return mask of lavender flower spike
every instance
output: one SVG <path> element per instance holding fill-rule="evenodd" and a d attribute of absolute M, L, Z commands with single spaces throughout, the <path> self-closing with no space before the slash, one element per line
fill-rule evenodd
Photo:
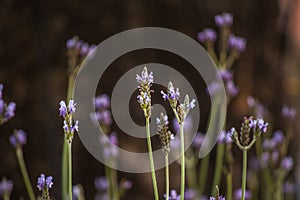
<path fill-rule="evenodd" d="M 53 183 L 52 179 L 53 180 L 52 176 L 45 177 L 45 175 L 43 174 L 41 174 L 37 181 L 37 186 L 38 190 L 42 192 L 42 196 L 43 200 L 50 200 L 49 189 L 52 188 L 53 184 Z"/>
<path fill-rule="evenodd" d="M 232 25 L 233 21 L 233 15 L 230 13 L 223 13 L 219 15 L 216 15 L 215 18 L 215 22 L 218 27 L 221 27 L 228 26 Z"/>
<path fill-rule="evenodd" d="M 8 200 L 13 189 L 13 182 L 4 177 L 2 177 L 2 179 L 0 183 L 0 197 L 3 197 L 4 199 L 4 196 L 8 197 Z"/>
<path fill-rule="evenodd" d="M 230 48 L 236 50 L 237 52 L 241 52 L 245 51 L 246 47 L 246 42 L 247 42 L 245 38 L 235 36 L 232 34 L 231 34 L 228 39 L 228 43 Z"/>
<path fill-rule="evenodd" d="M 20 129 L 21 130 L 14 130 L 14 132 L 9 138 L 9 140 L 11 144 L 14 148 L 20 148 L 27 143 L 27 137 L 25 132 L 24 131 Z"/>
<path fill-rule="evenodd" d="M 210 42 L 215 42 L 217 37 L 217 35 L 215 31 L 211 29 L 204 29 L 203 31 L 198 33 L 197 38 L 198 36 L 198 41 L 203 42 L 201 43 Z"/>

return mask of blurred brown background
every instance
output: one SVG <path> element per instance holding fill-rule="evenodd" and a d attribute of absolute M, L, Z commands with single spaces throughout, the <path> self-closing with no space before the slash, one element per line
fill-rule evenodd
<path fill-rule="evenodd" d="M 286 103 L 296 106 L 299 99 L 299 81 L 300 3 L 296 0 L 282 0 L 278 2 L 273 0 L 243 0 L 239 1 L 229 0 L 162 0 L 158 1 L 136 0 L 129 1 L 115 0 L 53 0 L 49 1 L 31 0 L 0 0 L 0 83 L 5 84 L 4 97 L 6 101 L 14 100 L 17 104 L 16 117 L 0 128 L 0 176 L 6 176 L 14 181 L 13 200 L 21 196 L 28 199 L 16 161 L 13 149 L 9 143 L 8 138 L 14 128 L 23 128 L 28 134 L 28 143 L 25 147 L 24 151 L 32 181 L 34 185 L 39 174 L 43 172 L 54 177 L 54 188 L 50 191 L 56 199 L 60 199 L 60 153 L 62 148 L 63 134 L 61 126 L 62 122 L 58 115 L 58 102 L 66 97 L 67 73 L 67 62 L 65 41 L 75 35 L 88 42 L 97 44 L 109 37 L 122 31 L 138 27 L 151 26 L 163 27 L 176 30 L 196 39 L 197 32 L 207 27 L 216 28 L 214 22 L 214 16 L 224 11 L 233 13 L 234 19 L 233 32 L 240 36 L 247 38 L 247 49 L 234 66 L 236 81 L 240 88 L 240 94 L 234 100 L 230 107 L 229 118 L 232 122 L 239 122 L 242 116 L 247 113 L 246 98 L 249 94 L 256 96 L 267 106 L 275 116 L 280 114 L 281 104 Z M 103 174 L 102 165 L 88 153 L 77 137 L 74 142 L 73 184 L 80 183 L 85 187 L 87 199 L 93 199 L 95 191 L 93 184 L 94 177 Z M 132 174 L 120 173 L 120 177 L 129 177 L 133 182 L 133 188 L 124 199 L 152 199 L 152 188 L 150 174 Z M 151 61 L 146 53 L 139 53 L 143 58 L 133 57 L 126 60 L 131 63 L 141 64 L 145 61 Z M 171 188 L 178 187 L 179 180 L 175 174 Z M 275 121 L 274 126 L 279 128 L 283 126 L 282 121 Z M 173 173 L 179 172 L 178 166 L 172 166 Z M 168 64 L 172 66 L 176 62 L 169 59 Z M 155 58 L 158 63 L 161 58 Z M 158 172 L 163 175 L 163 171 Z M 158 185 L 163 188 L 163 184 Z"/>

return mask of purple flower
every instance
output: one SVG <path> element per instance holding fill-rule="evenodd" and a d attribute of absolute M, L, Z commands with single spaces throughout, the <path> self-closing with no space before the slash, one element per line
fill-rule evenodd
<path fill-rule="evenodd" d="M 276 132 L 275 130 L 273 137 L 272 136 L 272 141 L 277 145 L 279 145 L 283 143 L 284 141 L 284 136 L 282 131 L 278 130 Z"/>
<path fill-rule="evenodd" d="M 263 119 L 258 118 L 255 120 L 251 118 L 249 120 L 249 127 L 262 133 L 265 133 L 267 130 L 268 123 L 265 123 Z"/>
<path fill-rule="evenodd" d="M 297 112 L 294 108 L 291 108 L 286 105 L 283 105 L 282 110 L 282 116 L 289 119 L 294 120 L 296 118 Z"/>
<path fill-rule="evenodd" d="M 127 190 L 131 189 L 132 187 L 132 182 L 128 180 L 124 180 L 126 181 L 122 181 L 120 185 L 121 188 Z"/>
<path fill-rule="evenodd" d="M 223 130 L 222 130 L 218 138 L 218 143 L 222 143 L 220 144 L 224 143 L 228 144 L 232 143 L 233 140 L 232 139 L 229 132 L 227 132 Z"/>
<path fill-rule="evenodd" d="M 206 92 L 211 95 L 215 95 L 217 92 L 221 90 L 221 86 L 219 82 L 214 81 L 210 83 L 207 88 Z"/>
<path fill-rule="evenodd" d="M 4 108 L 5 105 L 3 100 L 1 98 L 0 101 L 0 117 L 2 115 Z"/>
<path fill-rule="evenodd" d="M 60 117 L 61 115 L 64 119 L 65 118 L 67 114 L 67 107 L 65 101 L 61 100 L 63 101 L 60 101 L 59 106 L 60 104 L 59 112 L 60 110 Z"/>
<path fill-rule="evenodd" d="M 197 148 L 201 148 L 202 145 L 204 141 L 205 136 L 204 134 L 199 132 L 199 133 L 196 134 L 194 138 L 193 143 L 192 142 L 193 147 Z"/>
<path fill-rule="evenodd" d="M 107 178 L 103 176 L 101 177 L 99 177 L 95 178 L 94 183 L 95 187 L 97 191 L 106 191 L 108 188 L 109 187 Z"/>
<path fill-rule="evenodd" d="M 229 48 L 234 49 L 239 52 L 241 52 L 245 51 L 246 47 L 246 39 L 241 37 L 233 36 L 235 35 L 231 34 L 228 39 L 228 42 Z"/>
<path fill-rule="evenodd" d="M 143 70 L 141 75 L 136 74 L 138 75 L 136 75 L 136 79 L 138 83 L 138 84 L 143 85 L 148 85 L 152 84 L 154 80 L 153 73 L 151 72 L 148 74 L 147 68 L 146 71 L 144 67 L 144 70 Z"/>
<path fill-rule="evenodd" d="M 276 143 L 271 139 L 265 139 L 263 142 L 263 148 L 267 150 L 271 150 L 275 148 L 276 147 Z"/>
<path fill-rule="evenodd" d="M 75 113 L 76 109 L 75 105 L 76 107 L 76 103 L 74 103 L 74 100 L 70 100 L 68 105 L 69 113 L 70 114 L 71 114 Z"/>
<path fill-rule="evenodd" d="M 184 194 L 184 199 L 187 200 L 194 200 L 196 198 L 197 192 L 193 189 L 187 189 Z"/>
<path fill-rule="evenodd" d="M 110 99 L 108 95 L 104 94 L 102 95 L 100 95 L 96 97 L 93 99 L 93 103 L 96 109 L 100 110 L 101 109 L 108 109 L 110 106 Z"/>
<path fill-rule="evenodd" d="M 37 187 L 40 190 L 38 191 L 49 190 L 51 188 L 52 188 L 53 183 L 52 179 L 53 180 L 52 176 L 48 176 L 47 179 L 44 174 L 41 174 L 39 178 L 38 176 Z"/>
<path fill-rule="evenodd" d="M 171 190 L 170 193 L 169 200 L 179 200 L 180 199 L 180 195 L 177 195 L 177 194 L 176 190 Z M 163 196 L 166 198 L 166 195 Z"/>
<path fill-rule="evenodd" d="M 251 96 L 248 96 L 247 99 L 247 104 L 250 108 L 254 107 L 256 103 L 255 99 Z"/>
<path fill-rule="evenodd" d="M 13 189 L 13 183 L 12 181 L 7 179 L 4 177 L 3 177 L 0 183 L 0 196 L 3 197 L 4 195 L 8 195 L 9 196 Z"/>
<path fill-rule="evenodd" d="M 228 80 L 226 83 L 226 90 L 229 95 L 233 97 L 237 95 L 239 91 L 238 87 L 236 86 L 235 85 L 233 81 L 232 80 Z"/>
<path fill-rule="evenodd" d="M 230 13 L 223 13 L 219 15 L 216 15 L 215 18 L 215 22 L 218 27 L 228 26 L 232 25 L 233 21 L 233 15 Z"/>
<path fill-rule="evenodd" d="M 220 77 L 218 78 L 221 78 L 226 81 L 234 79 L 233 78 L 233 72 L 231 70 L 225 69 L 220 69 L 219 72 L 218 76 Z"/>
<path fill-rule="evenodd" d="M 84 42 L 83 42 L 81 46 L 80 51 L 81 56 L 83 56 L 87 55 L 89 51 L 89 47 L 88 43 Z"/>
<path fill-rule="evenodd" d="M 200 31 L 197 36 L 199 41 L 203 43 L 206 42 L 215 42 L 217 37 L 217 35 L 215 31 L 211 29 L 207 28 L 208 29 L 204 29 L 201 33 Z"/>
<path fill-rule="evenodd" d="M 281 167 L 286 171 L 290 171 L 293 167 L 293 158 L 289 156 L 287 157 L 285 157 L 281 162 Z"/>
<path fill-rule="evenodd" d="M 236 191 L 235 189 L 234 196 L 236 200 L 240 200 L 242 196 L 242 189 L 237 189 Z M 245 193 L 245 200 L 247 200 L 251 199 L 251 192 L 246 190 Z"/>
<path fill-rule="evenodd" d="M 225 197 L 221 196 L 220 196 L 216 198 L 214 197 L 210 197 L 210 199 L 208 200 L 225 200 Z"/>
<path fill-rule="evenodd" d="M 173 86 L 171 87 L 169 87 L 169 92 L 168 90 L 169 98 L 173 100 L 178 100 L 180 96 L 179 88 L 176 88 L 176 91 L 175 88 Z"/>
<path fill-rule="evenodd" d="M 68 40 L 67 39 L 66 45 L 67 49 L 71 49 L 75 47 L 77 41 L 76 38 L 72 38 Z"/>
<path fill-rule="evenodd" d="M 6 108 L 5 111 L 4 116 L 4 120 L 6 121 L 10 119 L 15 116 L 16 104 L 17 103 L 11 102 L 10 102 Z"/>
<path fill-rule="evenodd" d="M 0 99 L 4 98 L 3 97 L 3 84 L 0 84 Z"/>
<path fill-rule="evenodd" d="M 15 130 L 13 134 L 9 137 L 9 140 L 12 145 L 14 148 L 19 147 L 21 147 L 27 143 L 27 138 L 26 134 L 23 130 L 19 129 L 21 130 Z"/>

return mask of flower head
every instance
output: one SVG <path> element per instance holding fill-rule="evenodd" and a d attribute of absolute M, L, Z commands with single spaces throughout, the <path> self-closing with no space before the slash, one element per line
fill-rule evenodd
<path fill-rule="evenodd" d="M 228 42 L 229 48 L 230 48 L 237 51 L 237 52 L 241 52 L 245 51 L 246 47 L 246 44 L 247 42 L 245 38 L 234 36 L 232 33 L 230 36 L 229 34 Z"/>
<path fill-rule="evenodd" d="M 294 108 L 288 107 L 287 105 L 283 105 L 282 110 L 282 116 L 288 119 L 293 120 L 296 118 L 297 112 Z"/>
<path fill-rule="evenodd" d="M 284 169 L 286 171 L 290 171 L 293 167 L 294 161 L 293 163 L 293 158 L 289 156 L 287 157 L 286 157 L 281 161 L 281 165 L 282 169 Z"/>
<path fill-rule="evenodd" d="M 6 196 L 10 196 L 11 193 L 13 189 L 13 184 L 12 180 L 8 180 L 6 177 L 2 177 L 2 179 L 0 183 L 0 196 L 3 197 L 6 195 Z"/>
<path fill-rule="evenodd" d="M 42 173 L 39 178 L 38 176 L 37 185 L 37 187 L 39 190 L 40 191 L 47 189 L 47 190 L 51 188 L 52 188 L 53 184 L 53 183 L 52 179 L 53 180 L 52 176 L 45 177 L 44 173 L 43 175 Z"/>
<path fill-rule="evenodd" d="M 144 116 L 146 117 L 150 117 L 151 115 L 151 92 L 154 92 L 149 88 L 151 88 L 154 78 L 152 72 L 148 73 L 147 67 L 144 67 L 143 71 L 142 71 L 141 75 L 136 74 L 136 79 L 137 81 L 140 94 L 137 96 L 138 102 L 144 112 Z"/>
<path fill-rule="evenodd" d="M 19 129 L 20 130 L 14 130 L 13 134 L 9 137 L 9 140 L 11 144 L 14 148 L 21 147 L 27 143 L 27 138 L 26 134 L 23 130 Z"/>
<path fill-rule="evenodd" d="M 221 13 L 223 14 L 216 15 L 215 18 L 215 22 L 218 27 L 221 27 L 228 26 L 232 25 L 233 21 L 233 15 L 230 13 Z"/>
<path fill-rule="evenodd" d="M 108 188 L 109 187 L 107 178 L 103 176 L 101 177 L 99 177 L 95 178 L 94 183 L 95 187 L 97 191 L 106 191 Z"/>
<path fill-rule="evenodd" d="M 204 29 L 201 33 L 200 31 L 197 36 L 199 41 L 203 43 L 206 42 L 215 42 L 217 37 L 217 36 L 216 32 L 212 29 L 206 28 L 208 29 Z"/>
<path fill-rule="evenodd" d="M 236 191 L 235 189 L 234 196 L 236 200 L 240 200 L 242 197 L 242 189 L 237 189 Z M 245 193 L 245 200 L 250 200 L 252 195 L 251 196 L 251 192 L 246 190 Z"/>
<path fill-rule="evenodd" d="M 180 195 L 177 194 L 176 190 L 171 190 L 170 193 L 169 200 L 179 200 L 180 199 Z M 163 196 L 166 198 L 166 195 Z"/>
<path fill-rule="evenodd" d="M 110 108 L 110 99 L 108 95 L 104 94 L 102 95 L 100 95 L 96 97 L 93 99 L 93 103 L 95 107 L 97 110 L 108 109 Z"/>
<path fill-rule="evenodd" d="M 163 147 L 163 149 L 165 153 L 169 153 L 170 151 L 170 141 L 173 137 L 172 133 L 169 130 L 168 123 L 169 125 L 168 116 L 161 113 L 159 118 L 156 118 L 157 128 L 158 133 L 159 137 L 160 140 Z"/>

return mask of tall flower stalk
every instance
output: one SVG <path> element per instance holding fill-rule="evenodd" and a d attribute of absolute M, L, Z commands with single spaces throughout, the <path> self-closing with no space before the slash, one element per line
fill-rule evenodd
<path fill-rule="evenodd" d="M 168 100 L 175 116 L 179 125 L 180 133 L 180 137 L 181 167 L 181 182 L 180 199 L 182 200 L 184 199 L 185 187 L 185 157 L 184 136 L 184 122 L 186 117 L 191 109 L 194 108 L 195 104 L 195 100 L 194 99 L 190 101 L 189 97 L 187 94 L 184 99 L 184 103 L 179 103 L 179 101 L 180 93 L 178 88 L 175 89 L 172 82 L 169 82 L 168 87 L 167 93 L 161 91 L 162 96 L 165 101 Z"/>
<path fill-rule="evenodd" d="M 148 73 L 147 67 L 144 67 L 144 68 L 141 75 L 136 75 L 136 79 L 139 85 L 138 87 L 139 89 L 140 94 L 137 96 L 138 102 L 143 110 L 146 121 L 146 126 L 147 144 L 148 148 L 149 156 L 151 171 L 153 186 L 154 190 L 155 200 L 159 200 L 159 197 L 156 178 L 155 171 L 153 156 L 152 149 L 150 134 L 150 128 L 151 106 L 151 94 L 153 91 L 149 88 L 152 86 L 153 80 L 153 74 L 152 72 Z"/>
<path fill-rule="evenodd" d="M 247 118 L 245 117 L 243 122 L 241 126 L 241 129 L 239 135 L 237 132 L 234 127 L 231 130 L 231 136 L 236 145 L 238 146 L 243 153 L 243 161 L 242 182 L 242 200 L 245 200 L 246 183 L 247 175 L 247 152 L 254 144 L 261 134 L 266 132 L 267 130 L 268 123 L 265 123 L 263 119 L 256 119 L 256 120 L 251 117 Z"/>
<path fill-rule="evenodd" d="M 10 142 L 15 149 L 18 162 L 21 172 L 24 182 L 28 195 L 30 200 L 34 200 L 36 199 L 34 194 L 30 180 L 25 162 L 23 155 L 22 147 L 26 144 L 27 140 L 27 138 L 26 133 L 22 130 L 15 130 L 13 134 L 9 137 Z"/>
<path fill-rule="evenodd" d="M 166 200 L 169 200 L 169 194 L 170 196 L 169 187 L 169 161 L 170 145 L 170 140 L 173 139 L 173 135 L 169 130 L 168 124 L 169 126 L 168 116 L 161 113 L 159 118 L 156 118 L 157 129 L 160 141 L 163 148 L 164 149 L 162 149 L 165 155 L 165 167 L 166 185 L 166 191 L 165 196 L 166 194 Z"/>
<path fill-rule="evenodd" d="M 73 117 L 74 112 L 75 114 L 76 108 L 76 104 L 73 100 L 69 100 L 68 107 L 65 102 L 66 101 L 62 101 L 58 104 L 60 105 L 59 112 L 60 110 L 60 116 L 62 116 L 64 120 L 63 131 L 64 129 L 65 140 L 67 144 L 67 161 L 68 179 L 67 181 L 68 199 L 72 200 L 72 142 L 74 135 L 75 132 L 78 132 L 78 121 L 76 120 L 74 124 Z"/>

